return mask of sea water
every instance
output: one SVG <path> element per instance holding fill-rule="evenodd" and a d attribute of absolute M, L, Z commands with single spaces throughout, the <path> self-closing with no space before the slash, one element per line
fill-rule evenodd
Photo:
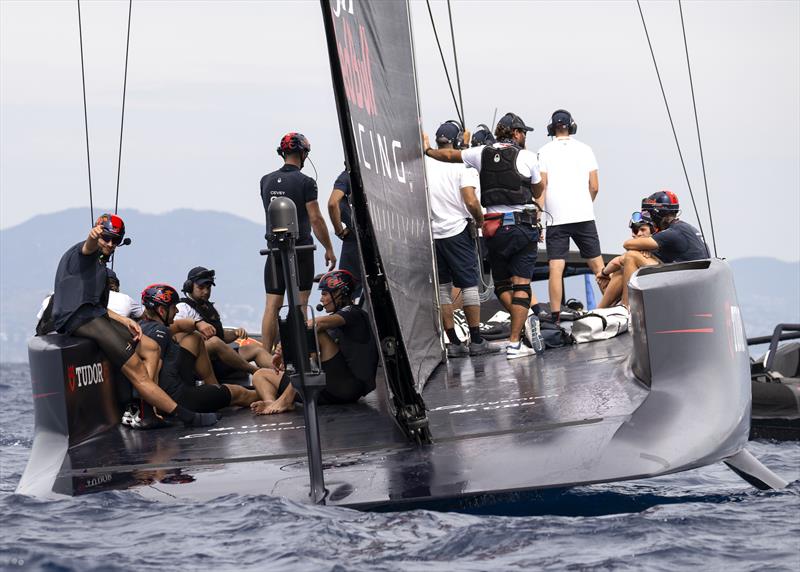
<path fill-rule="evenodd" d="M 771 469 L 793 484 L 783 491 L 760 492 L 747 485 L 722 464 L 654 479 L 575 488 L 554 502 L 524 506 L 527 516 L 477 516 L 419 511 L 382 514 L 363 513 L 347 509 L 309 506 L 268 496 L 227 495 L 209 502 L 186 501 L 164 504 L 143 499 L 134 492 L 113 492 L 56 500 L 41 500 L 13 494 L 31 451 L 33 428 L 33 410 L 28 366 L 24 364 L 0 364 L 0 570 L 144 570 L 159 569 L 200 570 L 442 570 L 726 570 L 800 570 L 800 443 L 751 442 L 748 449 Z"/>

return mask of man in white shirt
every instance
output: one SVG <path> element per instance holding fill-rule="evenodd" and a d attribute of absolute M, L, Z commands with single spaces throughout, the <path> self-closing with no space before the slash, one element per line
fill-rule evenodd
<path fill-rule="evenodd" d="M 431 224 L 435 245 L 442 319 L 449 342 L 446 355 L 451 358 L 481 355 L 495 351 L 480 334 L 480 301 L 478 287 L 480 277 L 473 233 L 476 232 L 470 217 L 476 224 L 483 225 L 483 213 L 475 191 L 478 184 L 478 172 L 461 164 L 442 163 L 426 157 L 425 166 L 430 198 Z M 458 121 L 450 120 L 440 126 L 435 134 L 438 149 L 464 148 L 463 131 Z M 461 289 L 464 311 L 470 331 L 470 346 L 463 345 L 456 334 L 454 325 L 452 291 L 454 286 Z"/>
<path fill-rule="evenodd" d="M 108 306 L 106 307 L 121 316 L 128 317 L 138 320 L 142 317 L 144 309 L 139 301 L 135 300 L 126 294 L 120 292 L 120 282 L 115 272 L 111 269 L 107 268 L 109 292 Z"/>
<path fill-rule="evenodd" d="M 546 231 L 546 246 L 549 263 L 549 301 L 553 321 L 559 322 L 563 293 L 563 276 L 570 238 L 574 241 L 581 254 L 594 274 L 599 273 L 603 267 L 600 244 L 595 222 L 593 203 L 599 190 L 597 162 L 591 147 L 570 137 L 576 133 L 577 125 L 568 110 L 559 109 L 552 114 L 547 134 L 555 138 L 540 149 L 538 155 L 539 165 L 544 186 L 544 209 L 553 218 Z"/>
<path fill-rule="evenodd" d="M 427 136 L 423 137 L 425 155 L 439 161 L 456 163 L 461 162 L 478 170 L 481 190 L 481 205 L 486 208 L 483 229 L 489 250 L 496 295 L 511 315 L 511 327 L 506 357 L 510 359 L 533 355 L 536 351 L 522 343 L 521 334 L 524 326 L 527 342 L 532 346 L 536 343 L 532 333 L 536 325 L 526 319 L 533 297 L 530 283 L 538 252 L 539 229 L 535 203 L 542 195 L 543 187 L 536 155 L 525 149 L 526 133 L 532 130 L 520 117 L 508 112 L 498 122 L 495 132 L 497 143 L 463 150 L 431 148 Z"/>

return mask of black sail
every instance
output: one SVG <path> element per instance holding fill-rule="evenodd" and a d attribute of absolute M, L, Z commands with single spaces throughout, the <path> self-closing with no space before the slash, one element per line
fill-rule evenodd
<path fill-rule="evenodd" d="M 396 348 L 385 346 L 387 340 L 396 342 L 398 375 L 402 378 L 409 376 L 417 393 L 443 357 L 439 334 L 432 243 L 422 157 L 420 122 L 408 3 L 403 1 L 381 2 L 362 2 L 355 0 L 322 0 L 322 7 L 343 141 L 352 182 L 354 211 L 361 250 L 379 335 L 384 342 L 384 358 Z M 402 386 L 410 380 L 396 379 L 390 385 L 394 393 L 403 391 Z"/>

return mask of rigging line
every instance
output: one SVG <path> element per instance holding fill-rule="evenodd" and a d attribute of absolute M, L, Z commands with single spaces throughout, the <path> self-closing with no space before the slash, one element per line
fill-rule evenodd
<path fill-rule="evenodd" d="M 447 0 L 448 15 L 449 19 L 451 38 L 453 49 L 453 54 L 455 66 L 455 71 L 458 94 L 459 105 L 461 110 L 462 129 L 466 129 L 464 107 L 463 103 L 458 62 L 455 40 L 450 0 Z"/>
<path fill-rule="evenodd" d="M 429 0 L 426 0 L 427 7 L 435 38 L 442 62 L 447 80 L 456 110 L 459 121 L 461 121 L 462 127 L 464 126 L 463 117 L 460 111 L 454 90 L 452 84 L 439 39 Z"/>
<path fill-rule="evenodd" d="M 118 163 L 116 185 L 115 204 L 114 213 L 118 214 L 118 205 L 122 155 L 125 109 L 127 84 L 128 62 L 131 24 L 132 0 L 129 0 L 129 6 L 127 32 L 125 62 L 123 88 L 121 112 L 121 117 L 119 141 L 118 152 Z"/>
<path fill-rule="evenodd" d="M 662 94 L 671 127 L 676 145 L 694 210 L 698 223 L 700 232 L 704 242 L 707 244 L 701 220 L 697 208 L 685 163 L 668 103 L 663 84 L 657 64 L 653 48 L 645 21 L 640 2 L 640 0 L 636 0 L 637 5 L 652 58 Z"/>
<path fill-rule="evenodd" d="M 707 204 L 714 254 L 715 258 L 718 256 L 715 236 L 715 232 L 709 194 L 705 164 L 700 132 L 698 116 L 691 69 L 686 35 L 681 0 L 678 0 L 684 44 L 685 48 L 687 68 L 689 77 L 691 94 L 699 149 Z"/>
<path fill-rule="evenodd" d="M 79 38 L 81 61 L 82 84 L 83 94 L 83 106 L 85 125 L 85 131 L 86 149 L 90 207 L 91 219 L 91 224 L 94 225 L 95 221 L 93 210 L 93 199 L 89 144 L 88 123 L 88 118 L 86 94 L 84 55 L 82 33 L 82 24 L 80 0 L 77 0 L 77 4 L 79 31 Z"/>

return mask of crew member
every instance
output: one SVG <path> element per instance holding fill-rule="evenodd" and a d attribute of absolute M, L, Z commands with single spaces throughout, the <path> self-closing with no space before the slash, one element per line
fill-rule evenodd
<path fill-rule="evenodd" d="M 480 301 L 478 287 L 480 278 L 474 238 L 475 225 L 483 225 L 483 215 L 480 202 L 476 195 L 478 176 L 476 169 L 460 164 L 441 163 L 426 156 L 425 167 L 430 197 L 431 225 L 435 246 L 439 285 L 439 295 L 443 325 L 449 341 L 446 354 L 451 358 L 480 355 L 497 351 L 480 335 Z M 458 121 L 450 120 L 439 127 L 436 133 L 437 149 L 459 149 L 464 147 L 463 131 Z M 455 331 L 452 292 L 454 287 L 459 288 L 470 334 L 469 347 L 461 343 Z"/>
<path fill-rule="evenodd" d="M 238 371 L 254 374 L 260 367 L 271 367 L 271 356 L 259 342 L 243 345 L 235 349 L 228 344 L 249 338 L 245 328 L 224 328 L 219 313 L 210 299 L 212 286 L 215 286 L 215 271 L 202 267 L 194 267 L 189 272 L 182 288 L 185 295 L 177 305 L 177 319 L 189 319 L 195 322 L 203 322 L 213 327 L 213 333 L 204 341 L 217 378 L 225 378 Z"/>
<path fill-rule="evenodd" d="M 550 123 L 547 127 L 548 135 L 555 138 L 539 150 L 538 155 L 544 188 L 544 209 L 553 218 L 546 230 L 546 246 L 549 263 L 549 303 L 553 321 L 559 322 L 563 293 L 563 276 L 570 238 L 575 242 L 582 258 L 587 259 L 587 264 L 595 276 L 604 267 L 592 203 L 599 192 L 598 167 L 592 148 L 572 137 L 576 133 L 577 125 L 568 110 L 559 109 L 552 114 Z"/>
<path fill-rule="evenodd" d="M 145 311 L 141 326 L 146 335 L 158 342 L 162 362 L 159 378 L 160 386 L 180 405 L 193 410 L 207 413 L 214 412 L 229 406 L 248 406 L 259 398 L 256 392 L 237 385 L 219 384 L 214 374 L 198 322 L 188 319 L 175 320 L 179 293 L 167 284 L 152 284 L 144 289 L 141 296 Z M 179 344 L 172 338 L 179 333 L 185 334 Z M 202 385 L 195 385 L 196 375 L 204 381 Z"/>
<path fill-rule="evenodd" d="M 336 236 L 342 240 L 342 246 L 338 263 L 339 269 L 348 271 L 360 280 L 361 274 L 360 261 L 357 240 L 352 222 L 352 215 L 349 200 L 351 192 L 350 174 L 345 170 L 336 178 L 328 203 L 328 212 Z"/>
<path fill-rule="evenodd" d="M 487 209 L 483 230 L 488 245 L 496 294 L 511 316 L 510 342 L 506 349 L 506 358 L 511 359 L 535 354 L 534 350 L 521 342 L 521 331 L 524 327 L 527 342 L 532 346 L 534 342 L 533 332 L 538 324 L 535 312 L 530 320 L 525 318 L 534 299 L 530 284 L 537 257 L 539 232 L 535 201 L 539 200 L 544 189 L 539 170 L 536 154 L 525 150 L 526 133 L 534 129 L 527 126 L 520 117 L 508 112 L 498 122 L 495 133 L 498 142 L 490 146 L 479 146 L 464 150 L 431 148 L 427 136 L 424 137 L 424 154 L 436 160 L 450 162 L 462 162 L 478 170 L 480 176 L 481 204 Z"/>
<path fill-rule="evenodd" d="M 188 426 L 197 427 L 215 425 L 217 416 L 200 413 L 178 404 L 156 384 L 159 353 L 157 344 L 142 334 L 142 330 L 135 321 L 107 309 L 109 293 L 106 263 L 124 238 L 125 230 L 124 222 L 117 215 L 103 214 L 97 220 L 86 240 L 71 247 L 61 258 L 56 274 L 53 299 L 53 326 L 59 333 L 88 338 L 94 341 L 113 365 L 119 368 L 146 402 L 169 415 L 177 417 Z"/>
<path fill-rule="evenodd" d="M 352 304 L 352 295 L 357 285 L 354 277 L 348 271 L 336 270 L 323 275 L 319 283 L 321 294 L 321 303 L 328 315 L 316 319 L 316 328 L 322 368 L 326 376 L 326 388 L 319 393 L 318 401 L 320 405 L 353 403 L 376 388 L 375 381 L 379 356 L 367 313 L 361 308 Z M 251 409 L 258 414 L 272 414 L 292 410 L 299 398 L 288 377 L 281 372 L 283 366 L 282 355 L 279 349 L 274 357 L 275 370 L 267 372 L 266 377 L 269 384 L 265 390 L 259 389 L 262 400 L 252 404 Z"/>
<path fill-rule="evenodd" d="M 128 317 L 138 320 L 142 315 L 144 310 L 139 301 L 135 300 L 127 294 L 120 292 L 120 282 L 116 274 L 113 269 L 107 267 L 109 292 L 108 309 L 113 311 L 121 316 Z"/>
<path fill-rule="evenodd" d="M 691 225 L 679 219 L 680 209 L 678 197 L 671 191 L 665 190 L 654 193 L 642 201 L 642 210 L 649 212 L 658 231 L 650 237 L 629 239 L 622 245 L 626 250 L 624 272 L 622 303 L 628 308 L 628 284 L 634 272 L 641 267 L 661 263 L 670 263 L 706 259 L 710 257 L 709 251 L 701 233 Z M 645 256 L 646 252 L 655 254 L 655 256 Z"/>
<path fill-rule="evenodd" d="M 471 138 L 470 145 L 471 147 L 475 147 L 485 145 L 493 145 L 496 141 L 489 127 L 484 124 L 479 124 L 473 133 Z"/>
<path fill-rule="evenodd" d="M 318 193 L 316 182 L 311 178 L 303 174 L 301 170 L 311 150 L 309 140 L 300 133 L 292 132 L 286 134 L 281 140 L 276 152 L 284 159 L 284 165 L 278 170 L 264 176 L 260 182 L 261 196 L 267 218 L 267 238 L 270 233 L 268 211 L 269 203 L 276 197 L 287 197 L 295 203 L 298 217 L 299 235 L 295 245 L 300 246 L 313 244 L 312 231 L 325 250 L 325 261 L 330 271 L 336 267 L 336 258 L 334 254 L 326 225 L 320 211 L 317 199 Z M 266 294 L 266 302 L 262 322 L 262 345 L 270 353 L 277 337 L 277 319 L 279 310 L 283 303 L 285 288 L 282 264 L 279 256 L 268 255 L 264 268 L 264 279 Z M 296 255 L 301 303 L 307 304 L 314 277 L 314 258 L 312 250 L 299 250 Z M 275 273 L 270 269 L 274 257 Z"/>
<path fill-rule="evenodd" d="M 606 264 L 596 276 L 597 282 L 603 296 L 597 307 L 606 308 L 616 305 L 620 301 L 623 287 L 625 253 L 614 258 Z M 650 237 L 656 230 L 648 211 L 638 211 L 631 214 L 629 225 L 633 238 L 643 238 Z M 655 256 L 647 251 L 640 251 L 645 258 L 652 258 Z"/>

